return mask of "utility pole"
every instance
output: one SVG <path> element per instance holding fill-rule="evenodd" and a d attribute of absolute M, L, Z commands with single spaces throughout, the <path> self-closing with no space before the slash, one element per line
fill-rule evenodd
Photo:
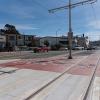
<path fill-rule="evenodd" d="M 72 43 L 73 35 L 71 22 L 71 0 L 69 0 L 69 30 L 68 35 L 69 47 L 69 54 L 68 59 L 72 59 L 72 55 L 71 51 L 72 47 Z"/>
<path fill-rule="evenodd" d="M 72 8 L 82 5 L 88 4 L 92 4 L 96 2 L 98 0 L 86 0 L 79 2 L 75 3 L 71 3 L 71 0 L 69 0 L 69 4 L 65 6 L 60 7 L 49 10 L 48 9 L 49 13 L 55 13 L 55 12 L 60 10 L 69 9 L 69 30 L 68 34 L 69 48 L 69 55 L 68 59 L 72 59 L 72 55 L 71 51 L 72 47 L 72 43 L 73 35 L 71 23 L 71 12 Z"/>

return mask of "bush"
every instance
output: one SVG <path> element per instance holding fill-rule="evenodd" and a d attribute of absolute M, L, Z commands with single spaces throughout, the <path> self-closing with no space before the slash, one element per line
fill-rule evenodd
<path fill-rule="evenodd" d="M 54 44 L 56 45 L 51 45 L 51 50 L 58 50 L 62 47 L 61 46 L 60 44 Z"/>
<path fill-rule="evenodd" d="M 45 40 L 44 42 L 44 46 L 45 44 L 48 48 L 49 44 L 48 40 Z"/>

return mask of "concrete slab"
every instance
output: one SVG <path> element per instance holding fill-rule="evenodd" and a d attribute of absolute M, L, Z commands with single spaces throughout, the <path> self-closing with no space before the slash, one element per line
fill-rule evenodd
<path fill-rule="evenodd" d="M 88 96 L 86 100 L 100 100 L 100 77 L 95 77 L 94 81 L 89 92 Z"/>
<path fill-rule="evenodd" d="M 94 79 L 93 81 L 90 89 L 86 100 L 100 100 L 100 62 L 99 60 L 97 68 Z"/>
<path fill-rule="evenodd" d="M 25 98 L 29 96 L 31 94 L 35 92 L 49 82 L 55 78 L 59 75 L 61 74 L 59 73 L 50 72 L 44 71 L 39 71 L 24 69 L 20 70 L 18 70 L 18 71 L 12 74 L 4 76 L 3 78 L 3 75 L 1 79 L 0 77 L 0 100 L 6 100 L 9 95 L 10 99 L 11 100 L 20 100 L 20 96 L 21 97 Z M 19 99 L 15 99 L 18 98 L 19 98 Z"/>
<path fill-rule="evenodd" d="M 85 92 L 87 88 L 87 84 L 89 83 L 89 76 L 84 76 L 76 75 L 66 74 L 52 84 L 50 85 L 42 91 L 36 95 L 32 98 L 29 100 L 83 100 L 84 92 Z"/>
<path fill-rule="evenodd" d="M 91 98 L 92 96 L 92 100 L 100 100 L 100 77 L 95 77 L 95 78 L 92 90 L 93 90 L 92 93 Z"/>

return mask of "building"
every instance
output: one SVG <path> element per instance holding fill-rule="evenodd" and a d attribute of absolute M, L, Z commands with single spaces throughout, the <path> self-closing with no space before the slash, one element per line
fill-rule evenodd
<path fill-rule="evenodd" d="M 76 40 L 76 44 L 77 46 L 81 46 L 85 48 L 88 48 L 89 46 L 89 40 L 87 36 L 86 37 L 82 36 L 80 37 L 76 36 L 75 38 Z"/>
<path fill-rule="evenodd" d="M 6 32 L 5 37 L 6 35 L 6 41 L 7 47 L 10 46 L 8 47 L 13 47 L 17 45 L 18 45 L 18 38 L 16 38 L 20 35 L 18 34 L 11 34 L 13 33 L 7 34 Z"/>
<path fill-rule="evenodd" d="M 90 46 L 100 46 L 100 40 L 96 40 L 98 41 L 90 41 Z"/>
<path fill-rule="evenodd" d="M 8 44 L 9 42 L 10 47 L 19 46 L 33 46 L 34 44 L 34 35 L 29 35 L 15 34 L 6 34 L 6 40 Z"/>
<path fill-rule="evenodd" d="M 27 46 L 32 47 L 40 44 L 39 43 L 38 41 L 40 40 L 34 36 L 36 35 L 24 35 L 18 32 L 18 31 L 14 25 L 12 25 L 6 24 L 4 27 L 4 29 L 0 29 L 0 47 L 2 47 L 6 49 L 7 50 L 12 49 L 10 50 L 14 50 L 16 48 L 14 47 L 23 46 Z"/>
<path fill-rule="evenodd" d="M 68 37 L 64 36 L 59 37 L 55 37 L 47 36 L 48 37 L 44 37 L 40 38 L 40 45 L 43 46 L 45 41 L 48 41 L 49 42 L 49 46 L 50 46 L 54 45 L 59 44 L 63 47 L 68 47 L 69 43 L 68 45 Z M 84 36 L 78 37 L 80 36 L 74 36 L 72 40 L 72 47 L 77 46 L 81 46 L 86 48 L 87 46 L 88 48 L 89 42 L 88 37 L 82 37 Z"/>
<path fill-rule="evenodd" d="M 23 44 L 26 46 L 30 46 L 31 47 L 35 45 L 34 37 L 36 36 L 32 35 L 22 35 L 23 39 Z"/>
<path fill-rule="evenodd" d="M 54 45 L 59 44 L 63 46 L 69 45 L 68 44 L 68 38 L 64 36 L 60 37 L 56 37 L 48 36 L 46 37 L 44 37 L 40 38 L 40 46 L 43 46 L 45 41 L 48 41 L 49 42 L 49 46 L 50 46 Z"/>
<path fill-rule="evenodd" d="M 3 50 L 6 45 L 6 37 L 4 33 L 3 34 L 2 30 L 0 30 L 0 50 Z"/>

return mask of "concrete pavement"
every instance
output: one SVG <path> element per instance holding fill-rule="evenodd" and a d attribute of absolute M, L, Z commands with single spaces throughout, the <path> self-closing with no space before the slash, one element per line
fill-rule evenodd
<path fill-rule="evenodd" d="M 23 60 L 19 60 L 11 62 L 0 64 L 0 100 L 83 100 L 84 96 L 89 84 L 91 77 L 96 65 L 100 58 L 98 53 L 96 53 L 89 56 L 88 55 L 82 56 L 79 55 L 74 57 L 74 59 L 70 60 L 69 61 L 65 55 L 63 55 L 47 58 L 35 59 Z"/>

